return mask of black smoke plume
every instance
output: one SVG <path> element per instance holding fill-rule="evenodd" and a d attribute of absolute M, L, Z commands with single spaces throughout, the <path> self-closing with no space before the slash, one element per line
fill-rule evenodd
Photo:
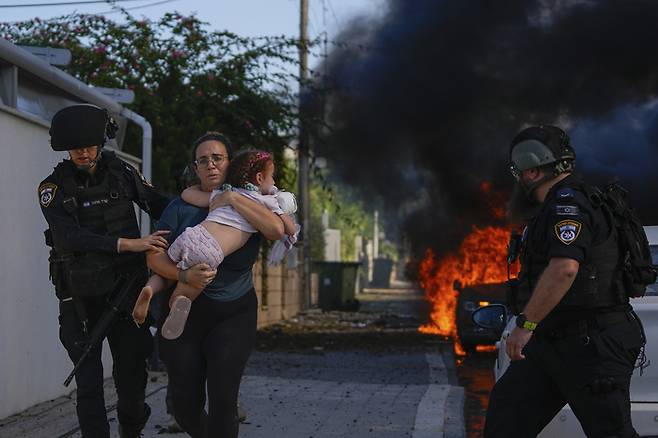
<path fill-rule="evenodd" d="M 653 102 L 658 88 L 658 1 L 583 0 L 579 1 L 497 0 L 389 0 L 387 15 L 377 21 L 357 20 L 336 39 L 343 43 L 334 49 L 321 69 L 327 76 L 315 84 L 330 91 L 306 95 L 308 108 L 326 121 L 329 127 L 316 134 L 316 153 L 329 158 L 344 181 L 385 198 L 390 216 L 404 215 L 406 234 L 417 252 L 431 246 L 440 251 L 454 247 L 474 225 L 500 224 L 491 213 L 493 193 L 508 193 L 513 182 L 508 171 L 508 144 L 515 134 L 528 124 L 552 123 L 571 132 L 579 169 L 600 179 L 617 175 L 634 191 L 634 199 L 646 223 L 658 223 L 656 184 L 658 180 L 658 130 Z M 492 190 L 483 190 L 484 182 L 491 183 Z"/>

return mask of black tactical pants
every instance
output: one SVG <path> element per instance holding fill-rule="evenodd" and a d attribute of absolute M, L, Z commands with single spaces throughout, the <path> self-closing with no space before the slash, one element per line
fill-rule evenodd
<path fill-rule="evenodd" d="M 193 302 L 185 329 L 179 339 L 167 340 L 159 336 L 160 350 L 169 375 L 169 390 L 173 403 L 174 415 L 179 425 L 193 438 L 237 438 L 239 425 L 236 405 L 242 375 L 255 341 L 257 321 L 257 299 L 254 289 L 232 302 L 222 302 L 208 297 L 202 294 Z M 207 388 L 209 412 L 205 413 L 206 395 Z"/>
<path fill-rule="evenodd" d="M 638 436 L 631 424 L 629 390 L 630 378 L 643 341 L 640 324 L 629 315 L 628 320 L 597 330 L 588 330 L 586 335 L 574 334 L 557 338 L 539 335 L 534 335 L 524 349 L 525 360 L 514 361 L 495 385 L 490 396 L 484 432 L 485 438 L 534 437 L 548 424 L 567 402 L 589 438 L 625 438 Z"/>
<path fill-rule="evenodd" d="M 120 318 L 113 325 L 107 337 L 113 359 L 113 377 L 118 398 L 117 405 L 118 421 L 125 435 L 129 437 L 136 436 L 142 428 L 149 411 L 145 403 L 145 389 L 147 380 L 146 359 L 152 350 L 152 338 L 146 326 L 139 329 L 131 319 Z M 76 408 L 83 438 L 110 438 L 109 426 L 106 414 L 103 390 L 103 368 L 101 360 L 101 345 L 91 351 L 76 374 L 75 378 L 77 386 L 77 401 Z M 74 364 L 79 359 L 82 353 L 81 345 L 86 339 L 82 326 L 72 302 L 68 301 L 60 304 L 60 339 Z M 106 307 L 106 299 L 102 297 L 84 299 L 84 301 L 91 328 L 101 316 Z"/>

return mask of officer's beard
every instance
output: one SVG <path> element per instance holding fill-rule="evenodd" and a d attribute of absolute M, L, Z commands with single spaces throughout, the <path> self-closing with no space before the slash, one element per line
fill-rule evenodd
<path fill-rule="evenodd" d="M 514 223 L 525 223 L 529 221 L 537 215 L 541 207 L 541 203 L 535 199 L 533 189 L 529 194 L 526 189 L 517 183 L 514 187 L 507 205 L 507 216 L 510 221 Z"/>

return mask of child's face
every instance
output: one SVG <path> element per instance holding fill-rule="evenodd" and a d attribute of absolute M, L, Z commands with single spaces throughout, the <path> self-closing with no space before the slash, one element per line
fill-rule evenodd
<path fill-rule="evenodd" d="M 259 183 L 259 187 L 262 194 L 270 194 L 275 184 L 273 177 L 275 169 L 273 162 L 269 162 L 263 171 L 257 174 L 257 178 Z"/>

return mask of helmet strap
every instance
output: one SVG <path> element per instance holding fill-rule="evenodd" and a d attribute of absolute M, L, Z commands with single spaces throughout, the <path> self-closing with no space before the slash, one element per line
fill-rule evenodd
<path fill-rule="evenodd" d="M 534 193 L 536 189 L 546 182 L 554 178 L 555 176 L 551 174 L 545 174 L 544 176 L 537 180 L 531 183 L 524 183 L 523 179 L 519 179 L 519 184 L 524 192 L 526 197 L 530 200 L 534 200 Z"/>

